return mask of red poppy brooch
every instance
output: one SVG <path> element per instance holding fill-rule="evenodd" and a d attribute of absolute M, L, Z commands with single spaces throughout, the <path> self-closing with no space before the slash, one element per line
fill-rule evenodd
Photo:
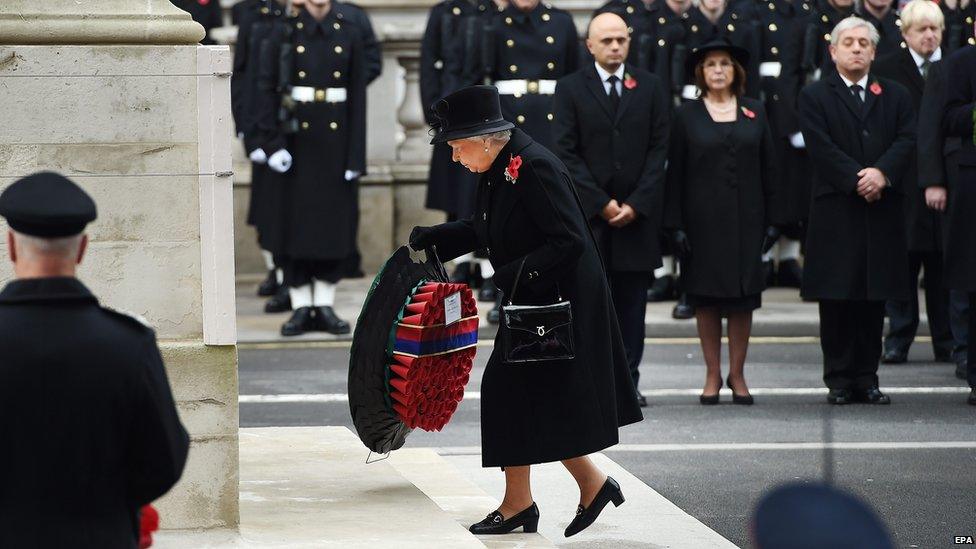
<path fill-rule="evenodd" d="M 624 76 L 623 84 L 626 89 L 631 90 L 637 87 L 637 82 L 635 78 L 629 74 L 625 73 L 625 78 Z"/>
<path fill-rule="evenodd" d="M 513 184 L 515 183 L 519 175 L 519 169 L 522 165 L 522 161 L 521 156 L 513 156 L 505 170 L 505 180 Z"/>
<path fill-rule="evenodd" d="M 754 119 L 756 117 L 756 113 L 744 106 L 742 106 L 741 109 L 743 115 L 750 119 Z"/>
<path fill-rule="evenodd" d="M 880 96 L 882 92 L 882 88 L 878 82 L 874 82 L 869 86 L 869 90 L 876 96 Z"/>

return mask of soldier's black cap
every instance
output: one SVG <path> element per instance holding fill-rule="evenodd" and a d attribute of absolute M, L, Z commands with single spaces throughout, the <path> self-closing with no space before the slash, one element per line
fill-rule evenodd
<path fill-rule="evenodd" d="M 68 178 L 53 172 L 38 172 L 17 180 L 0 194 L 0 216 L 6 218 L 8 225 L 15 231 L 27 235 L 45 238 L 55 238 L 71 236 L 82 233 L 87 224 L 96 219 L 97 215 L 96 204 L 86 192 Z"/>
<path fill-rule="evenodd" d="M 439 100 L 432 105 L 431 109 L 438 119 L 437 132 L 430 144 L 444 143 L 453 140 L 483 135 L 510 129 L 514 127 L 513 123 L 505 120 L 502 116 L 498 91 L 494 86 L 478 85 L 461 89 Z"/>

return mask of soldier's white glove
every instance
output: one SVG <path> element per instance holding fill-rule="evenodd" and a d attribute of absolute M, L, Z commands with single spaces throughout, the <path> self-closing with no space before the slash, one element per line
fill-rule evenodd
<path fill-rule="evenodd" d="M 345 180 L 347 181 L 351 181 L 359 177 L 360 173 L 359 171 L 346 170 L 344 174 Z"/>
<path fill-rule="evenodd" d="M 269 168 L 278 173 L 285 173 L 290 169 L 293 160 L 292 157 L 288 151 L 284 149 L 280 149 L 269 157 L 267 161 Z"/>
<path fill-rule="evenodd" d="M 800 149 L 805 148 L 805 142 L 803 136 L 801 132 L 797 132 L 789 136 L 790 144 L 795 148 Z"/>
<path fill-rule="evenodd" d="M 267 155 L 263 149 L 259 148 L 254 150 L 249 154 L 249 158 L 253 163 L 260 164 L 265 164 L 268 160 Z"/>

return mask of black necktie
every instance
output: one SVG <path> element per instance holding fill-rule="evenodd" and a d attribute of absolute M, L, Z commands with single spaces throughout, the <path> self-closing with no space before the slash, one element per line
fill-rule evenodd
<path fill-rule="evenodd" d="M 864 102 L 861 95 L 861 91 L 864 89 L 860 85 L 856 84 L 850 85 L 850 89 L 856 101 L 859 106 L 863 106 Z"/>
<path fill-rule="evenodd" d="M 609 97 L 613 113 L 616 113 L 620 102 L 620 96 L 617 90 L 616 83 L 620 80 L 616 75 L 612 75 L 606 80 L 610 84 Z"/>

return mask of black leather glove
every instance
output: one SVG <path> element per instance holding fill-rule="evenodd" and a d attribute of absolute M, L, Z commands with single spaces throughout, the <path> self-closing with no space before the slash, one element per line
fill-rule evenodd
<path fill-rule="evenodd" d="M 690 242 L 686 233 L 683 230 L 677 229 L 672 232 L 672 240 L 674 247 L 674 253 L 681 259 L 687 259 L 692 253 Z"/>
<path fill-rule="evenodd" d="M 763 254 L 767 253 L 779 239 L 781 235 L 780 229 L 774 226 L 767 226 L 762 242 L 761 253 Z"/>
<path fill-rule="evenodd" d="M 434 242 L 435 227 L 427 227 L 415 226 L 412 230 L 409 239 L 409 246 L 415 251 L 421 251 L 431 246 Z"/>

